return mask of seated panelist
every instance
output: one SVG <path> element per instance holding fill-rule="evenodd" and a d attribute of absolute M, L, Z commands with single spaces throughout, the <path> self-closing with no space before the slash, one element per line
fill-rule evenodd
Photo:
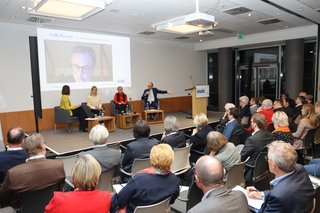
<path fill-rule="evenodd" d="M 128 99 L 127 95 L 123 92 L 123 88 L 122 86 L 118 86 L 117 89 L 117 93 L 115 93 L 114 98 L 114 102 L 117 110 L 121 113 L 122 113 L 126 112 L 126 108 L 128 105 Z"/>
<path fill-rule="evenodd" d="M 95 114 L 99 114 L 101 109 L 102 109 L 101 96 L 97 94 L 97 90 L 98 90 L 96 86 L 94 86 L 91 88 L 91 92 L 90 94 L 87 98 L 87 105 L 90 109 L 91 112 Z"/>
<path fill-rule="evenodd" d="M 151 82 L 150 81 L 147 85 L 147 89 L 145 89 L 141 98 L 145 103 L 145 108 L 149 108 L 158 109 L 158 99 L 157 95 L 160 94 L 172 94 L 172 92 L 168 90 L 160 90 L 156 88 L 153 87 L 153 83 Z"/>
<path fill-rule="evenodd" d="M 79 131 L 82 132 L 87 132 L 87 128 L 88 124 L 86 120 L 85 120 L 87 116 L 84 110 L 81 106 L 80 104 L 74 105 L 72 105 L 70 100 L 69 98 L 70 92 L 70 88 L 68 85 L 64 85 L 62 89 L 62 95 L 60 103 L 60 108 L 67 110 L 70 112 L 70 116 L 78 116 L 80 124 L 79 127 Z"/>

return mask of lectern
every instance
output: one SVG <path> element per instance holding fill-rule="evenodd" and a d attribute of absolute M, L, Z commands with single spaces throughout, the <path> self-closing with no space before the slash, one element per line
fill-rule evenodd
<path fill-rule="evenodd" d="M 196 86 L 185 90 L 187 91 L 191 91 L 192 93 L 192 118 L 194 118 L 196 114 L 203 113 L 207 115 L 207 108 L 209 93 L 209 85 L 198 85 Z"/>

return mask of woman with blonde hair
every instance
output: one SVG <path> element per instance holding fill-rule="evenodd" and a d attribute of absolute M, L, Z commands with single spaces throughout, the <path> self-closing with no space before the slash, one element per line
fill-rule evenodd
<path fill-rule="evenodd" d="M 289 127 L 289 121 L 288 117 L 286 113 L 282 111 L 278 111 L 273 114 L 272 119 L 273 125 L 275 130 L 272 133 L 274 142 L 275 141 L 282 141 L 293 144 L 294 138 Z"/>
<path fill-rule="evenodd" d="M 172 204 L 179 195 L 179 187 L 176 176 L 170 172 L 170 167 L 172 163 L 174 158 L 174 154 L 172 148 L 167 144 L 160 144 L 155 146 L 151 149 L 150 156 L 150 160 L 152 167 L 145 169 L 140 171 L 136 174 L 130 179 L 125 187 L 117 194 L 113 196 L 112 201 L 111 208 L 110 212 L 113 213 L 119 211 L 126 211 L 126 213 L 132 213 L 137 206 L 150 205 L 161 201 L 169 197 L 171 197 L 170 203 Z"/>
<path fill-rule="evenodd" d="M 109 212 L 111 201 L 111 196 L 109 192 L 95 189 L 99 182 L 99 178 L 101 173 L 101 168 L 97 160 L 89 154 L 86 154 L 79 157 L 76 161 L 75 166 L 72 171 L 72 181 L 75 187 L 75 191 L 69 192 L 54 192 L 54 195 L 52 199 L 45 209 L 45 213 L 55 213 L 68 212 L 79 213 L 83 212 L 90 213 L 102 213 Z"/>
<path fill-rule="evenodd" d="M 192 144 L 192 146 L 191 148 L 200 152 L 204 152 L 207 142 L 207 136 L 210 131 L 213 131 L 212 127 L 208 125 L 208 120 L 207 116 L 203 113 L 200 113 L 195 116 L 193 121 L 196 128 L 192 130 L 194 131 L 193 132 L 190 138 L 190 144 Z"/>
<path fill-rule="evenodd" d="M 94 114 L 99 114 L 102 107 L 101 97 L 97 92 L 98 90 L 96 86 L 92 86 L 90 93 L 90 94 L 87 98 L 87 105 L 90 109 L 90 111 Z"/>
<path fill-rule="evenodd" d="M 226 137 L 222 134 L 216 131 L 210 131 L 207 137 L 207 151 L 209 155 L 214 157 L 218 159 L 222 164 L 224 168 L 228 171 L 232 166 L 240 162 L 241 158 L 240 154 L 235 147 L 233 143 L 227 141 Z"/>
<path fill-rule="evenodd" d="M 303 161 L 302 157 L 303 141 L 309 130 L 314 129 L 317 127 L 317 121 L 315 113 L 314 106 L 311 104 L 305 104 L 302 106 L 301 115 L 302 113 L 302 118 L 299 123 L 297 129 L 297 131 L 293 133 L 293 136 L 298 139 L 293 143 L 294 148 L 297 150 L 298 156 L 298 162 L 302 163 Z"/>

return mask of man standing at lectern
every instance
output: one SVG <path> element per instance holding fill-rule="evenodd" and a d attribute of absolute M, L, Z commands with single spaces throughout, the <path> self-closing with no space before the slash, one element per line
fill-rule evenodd
<path fill-rule="evenodd" d="M 161 94 L 172 94 L 172 92 L 168 90 L 160 90 L 156 88 L 153 87 L 153 83 L 151 82 L 150 81 L 147 85 L 147 89 L 145 89 L 141 98 L 142 101 L 143 99 L 145 106 L 145 108 L 149 108 L 158 109 L 158 99 L 157 97 L 158 93 Z"/>

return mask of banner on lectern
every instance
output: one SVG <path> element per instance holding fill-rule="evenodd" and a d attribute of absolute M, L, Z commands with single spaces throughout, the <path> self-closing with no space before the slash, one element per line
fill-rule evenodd
<path fill-rule="evenodd" d="M 205 98 L 210 96 L 209 89 L 209 85 L 197 85 L 196 88 L 196 98 Z"/>

